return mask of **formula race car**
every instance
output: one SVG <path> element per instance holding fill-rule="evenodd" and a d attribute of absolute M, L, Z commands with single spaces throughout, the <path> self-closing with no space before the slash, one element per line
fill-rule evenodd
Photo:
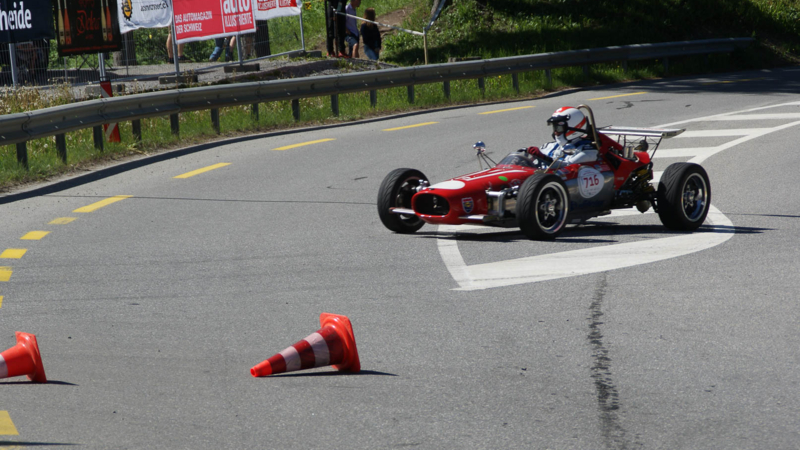
<path fill-rule="evenodd" d="M 487 157 L 484 144 L 480 141 L 474 145 L 481 170 L 432 185 L 423 173 L 414 169 L 403 168 L 392 171 L 384 178 L 378 193 L 377 206 L 380 219 L 388 229 L 398 233 L 414 233 L 426 223 L 455 225 L 472 224 L 509 228 L 518 227 L 529 239 L 548 240 L 556 238 L 569 223 L 582 223 L 591 218 L 610 214 L 611 210 L 636 207 L 642 214 L 653 207 L 665 227 L 674 230 L 692 231 L 702 225 L 707 215 L 711 199 L 710 183 L 706 171 L 699 165 L 691 163 L 673 163 L 663 172 L 657 187 L 653 186 L 653 157 L 662 139 L 676 136 L 686 130 L 682 129 L 633 128 L 611 126 L 597 129 L 592 110 L 587 106 L 581 105 L 576 108 L 566 107 L 583 119 L 576 129 L 564 120 L 554 124 L 554 137 L 578 133 L 592 153 L 590 161 L 569 163 L 569 145 L 550 157 L 535 147 L 514 151 L 497 163 Z M 484 161 L 489 168 L 483 169 Z"/>

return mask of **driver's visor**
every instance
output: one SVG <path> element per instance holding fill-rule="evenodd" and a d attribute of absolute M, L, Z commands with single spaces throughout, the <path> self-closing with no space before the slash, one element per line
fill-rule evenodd
<path fill-rule="evenodd" d="M 565 118 L 551 118 L 547 120 L 549 125 L 550 123 L 553 127 L 554 132 L 558 135 L 566 133 L 569 129 L 567 119 Z"/>

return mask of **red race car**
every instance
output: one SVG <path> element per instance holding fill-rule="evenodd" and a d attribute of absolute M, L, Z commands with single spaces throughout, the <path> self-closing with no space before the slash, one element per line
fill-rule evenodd
<path fill-rule="evenodd" d="M 711 199 L 710 183 L 706 171 L 699 165 L 691 163 L 676 163 L 669 165 L 662 175 L 657 187 L 653 186 L 653 157 L 662 139 L 676 136 L 686 130 L 613 127 L 597 128 L 590 107 L 581 105 L 576 108 L 567 107 L 559 109 L 548 122 L 553 124 L 556 141 L 541 149 L 533 147 L 512 152 L 496 164 L 487 156 L 482 141 L 475 144 L 480 167 L 485 162 L 489 168 L 432 185 L 421 171 L 406 168 L 396 169 L 386 176 L 379 189 L 377 204 L 380 220 L 390 230 L 400 233 L 414 233 L 425 224 L 474 224 L 501 227 L 518 227 L 529 239 L 546 240 L 557 238 L 568 223 L 581 223 L 591 218 L 610 214 L 611 210 L 636 207 L 641 213 L 654 208 L 664 226 L 673 230 L 692 231 L 702 225 L 708 212 Z"/>

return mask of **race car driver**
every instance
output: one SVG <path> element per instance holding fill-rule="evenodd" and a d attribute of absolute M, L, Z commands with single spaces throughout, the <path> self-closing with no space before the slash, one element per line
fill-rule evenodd
<path fill-rule="evenodd" d="M 527 152 L 539 157 L 544 156 L 544 160 L 556 161 L 553 165 L 553 170 L 572 164 L 597 161 L 598 152 L 592 142 L 585 136 L 587 120 L 583 113 L 575 107 L 559 107 L 546 122 L 553 127 L 553 136 L 555 140 L 544 145 L 541 149 L 530 147 Z"/>

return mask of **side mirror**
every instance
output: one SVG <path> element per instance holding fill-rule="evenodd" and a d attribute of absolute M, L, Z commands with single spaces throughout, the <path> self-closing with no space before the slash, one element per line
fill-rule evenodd
<path fill-rule="evenodd" d="M 476 150 L 480 155 L 480 153 L 484 153 L 486 149 L 486 147 L 483 141 L 478 141 L 473 145 L 473 149 L 477 149 Z"/>

